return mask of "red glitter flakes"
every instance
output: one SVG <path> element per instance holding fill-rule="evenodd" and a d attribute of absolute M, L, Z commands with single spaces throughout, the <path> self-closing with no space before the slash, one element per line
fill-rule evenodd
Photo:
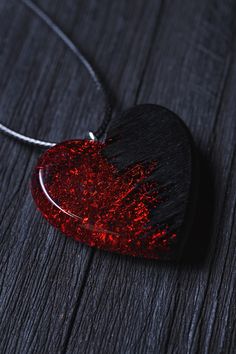
<path fill-rule="evenodd" d="M 32 179 L 32 194 L 37 206 L 47 220 L 54 226 L 67 235 L 90 246 L 94 246 L 106 250 L 128 255 L 159 259 L 161 254 L 168 254 L 175 239 L 175 234 L 168 231 L 168 225 L 152 225 L 151 216 L 157 209 L 161 201 L 158 195 L 158 189 L 156 183 L 149 178 L 156 167 L 156 162 L 132 164 L 127 170 L 120 171 L 104 157 L 103 150 L 107 146 L 103 143 L 85 140 L 76 140 L 62 143 L 55 146 L 46 151 L 40 158 L 34 172 Z"/>

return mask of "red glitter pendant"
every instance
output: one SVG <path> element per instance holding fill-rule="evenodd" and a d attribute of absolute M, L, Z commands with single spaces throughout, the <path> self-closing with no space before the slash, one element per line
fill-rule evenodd
<path fill-rule="evenodd" d="M 74 140 L 61 143 L 49 149 L 40 157 L 32 178 L 32 194 L 37 206 L 47 220 L 66 235 L 93 247 L 128 255 L 159 259 L 170 259 L 178 247 L 178 235 L 179 229 L 176 215 L 166 215 L 171 209 L 170 201 L 174 196 L 170 194 L 175 192 L 176 188 L 172 185 L 173 179 L 168 182 L 163 177 L 163 162 L 163 156 L 168 156 L 168 148 L 166 154 L 155 152 L 155 159 L 152 153 L 147 154 L 148 158 L 144 158 L 143 152 L 148 153 L 145 143 L 141 145 L 138 136 L 137 125 L 141 126 L 145 121 L 136 125 L 136 140 L 132 140 L 132 132 L 126 143 L 128 125 L 137 113 L 143 112 L 142 116 L 147 115 L 150 124 L 150 117 L 155 113 L 160 115 L 162 108 L 150 105 L 145 105 L 127 112 L 121 126 L 114 125 L 114 129 L 110 129 L 111 134 L 108 133 L 107 143 L 85 140 Z M 182 126 L 180 131 L 185 131 Z"/>

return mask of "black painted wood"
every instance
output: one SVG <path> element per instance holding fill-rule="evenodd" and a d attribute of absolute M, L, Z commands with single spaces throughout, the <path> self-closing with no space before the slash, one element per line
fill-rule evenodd
<path fill-rule="evenodd" d="M 169 110 L 163 107 L 151 104 L 142 104 L 131 108 L 124 112 L 115 116 L 112 121 L 107 132 L 107 141 L 110 142 L 104 152 L 106 157 L 117 166 L 120 171 L 125 171 L 133 165 L 138 163 L 149 164 L 155 162 L 156 166 L 149 178 L 150 180 L 155 182 L 160 202 L 155 210 L 152 210 L 150 222 L 153 226 L 158 225 L 159 229 L 165 230 L 167 224 L 169 232 L 176 235 L 174 242 L 168 240 L 170 235 L 168 232 L 165 240 L 168 245 L 163 250 L 156 248 L 156 252 L 150 253 L 149 258 L 157 256 L 162 260 L 178 258 L 183 248 L 193 222 L 193 215 L 196 207 L 198 187 L 198 179 L 197 154 L 192 137 L 187 128 L 178 116 Z M 152 236 L 147 233 L 146 238 Z"/>
<path fill-rule="evenodd" d="M 0 135 L 1 171 L 1 191 L 0 218 L 1 222 L 0 255 L 0 353 L 235 353 L 235 214 L 236 162 L 235 155 L 236 141 L 235 100 L 236 80 L 235 13 L 235 0 L 179 0 L 147 1 L 69 0 L 37 1 L 88 54 L 98 66 L 116 99 L 116 107 L 122 110 L 137 103 L 158 103 L 176 112 L 191 130 L 202 159 L 202 182 L 200 188 L 200 206 L 195 231 L 192 235 L 185 263 L 165 264 L 112 255 L 91 249 L 61 237 L 46 223 L 36 211 L 28 188 L 31 171 L 40 152 Z M 88 76 L 72 55 L 51 32 L 16 0 L 0 0 L 0 100 L 1 120 L 15 128 L 40 138 L 59 140 L 84 136 L 88 129 L 94 130 L 102 116 L 100 98 Z M 201 258 L 197 257 L 199 240 L 207 249 Z"/>

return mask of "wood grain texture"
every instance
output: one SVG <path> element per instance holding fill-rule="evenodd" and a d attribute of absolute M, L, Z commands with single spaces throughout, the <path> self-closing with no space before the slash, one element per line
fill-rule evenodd
<path fill-rule="evenodd" d="M 155 210 L 150 204 L 151 213 L 150 222 L 153 226 L 151 233 L 146 232 L 146 238 L 142 233 L 140 238 L 141 244 L 151 238 L 152 233 L 155 229 L 154 225 L 158 225 L 165 230 L 165 225 L 168 225 L 168 230 L 165 239 L 166 246 L 158 248 L 158 241 L 154 247 L 153 258 L 159 254 L 159 260 L 178 259 L 182 252 L 193 223 L 193 214 L 195 213 L 198 196 L 198 160 L 196 151 L 191 134 L 178 116 L 169 110 L 161 106 L 150 104 L 142 104 L 133 107 L 114 117 L 107 131 L 107 141 L 109 142 L 104 151 L 105 157 L 117 167 L 119 171 L 126 171 L 136 164 L 142 163 L 146 165 L 146 170 L 148 170 L 148 165 L 153 162 L 157 165 L 148 179 L 154 182 L 160 202 Z M 139 249 L 149 249 L 147 245 L 137 247 L 137 256 Z M 145 256 L 152 259 L 151 248 Z M 169 239 L 170 235 L 169 232 L 175 235 L 174 240 Z M 140 199 L 137 194 L 138 188 L 136 189 L 136 202 Z M 124 204 L 120 211 L 121 215 L 125 208 Z M 133 237 L 137 240 L 137 236 Z"/>
<path fill-rule="evenodd" d="M 198 259 L 199 247 L 188 257 L 197 261 L 172 264 L 143 261 L 92 250 L 63 237 L 44 222 L 35 208 L 28 188 L 31 171 L 40 152 L 0 135 L 0 150 L 1 161 L 0 214 L 1 229 L 0 244 L 0 353 L 7 353 L 234 353 L 236 345 L 235 306 L 236 225 L 235 220 L 236 196 L 236 112 L 235 99 L 236 83 L 235 0 L 229 0 L 167 0 L 159 1 L 59 0 L 51 2 L 40 0 L 36 1 L 91 57 L 104 77 L 116 101 L 116 109 L 122 110 L 137 103 L 158 103 L 176 112 L 191 130 L 202 157 L 202 182 L 200 192 L 201 203 L 200 214 L 204 214 L 191 242 L 197 245 L 199 239 L 205 240 L 204 258 Z M 56 140 L 85 136 L 87 131 L 97 127 L 102 116 L 101 98 L 81 66 L 56 37 L 17 0 L 0 0 L 0 105 L 1 121 L 28 134 L 40 138 Z"/>

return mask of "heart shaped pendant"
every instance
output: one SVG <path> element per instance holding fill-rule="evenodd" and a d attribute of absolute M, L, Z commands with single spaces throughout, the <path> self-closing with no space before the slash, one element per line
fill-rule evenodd
<path fill-rule="evenodd" d="M 33 174 L 32 181 L 32 192 L 36 205 L 43 215 L 52 225 L 61 230 L 64 234 L 88 245 L 122 254 L 157 259 L 166 259 L 175 258 L 183 245 L 191 223 L 195 196 L 195 163 L 192 140 L 187 128 L 175 114 L 162 107 L 154 105 L 139 105 L 123 113 L 119 119 L 113 121 L 108 133 L 106 143 L 90 140 L 74 140 L 63 142 L 47 150 L 40 158 Z"/>

